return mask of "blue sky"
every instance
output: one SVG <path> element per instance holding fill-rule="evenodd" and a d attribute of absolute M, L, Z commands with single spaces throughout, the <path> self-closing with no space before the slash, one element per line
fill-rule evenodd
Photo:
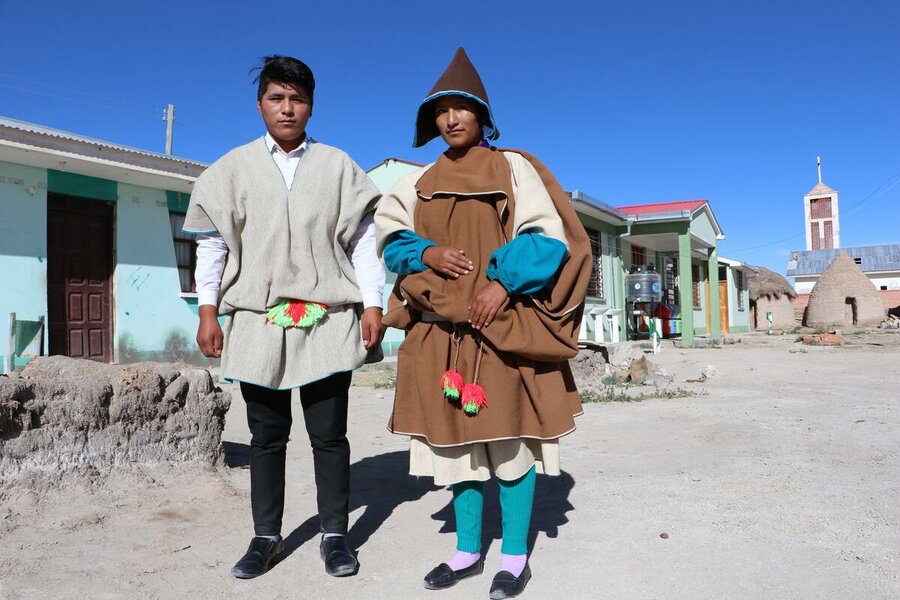
<path fill-rule="evenodd" d="M 411 147 L 415 109 L 461 44 L 484 78 L 502 135 L 498 145 L 528 149 L 544 161 L 567 189 L 577 189 L 614 205 L 708 197 L 726 235 L 719 254 L 784 272 L 789 250 L 804 248 L 802 196 L 816 183 L 816 155 L 823 156 L 824 181 L 840 192 L 842 246 L 900 242 L 900 2 L 883 0 L 862 3 L 796 0 L 789 2 L 570 2 L 530 3 L 501 0 L 434 2 L 249 3 L 226 0 L 216 3 L 161 2 L 4 2 L 0 57 L 0 114 L 145 149 L 163 151 L 165 134 L 162 112 L 168 102 L 176 105 L 175 155 L 211 162 L 232 147 L 263 133 L 249 71 L 263 54 L 291 54 L 310 64 L 317 78 L 316 105 L 308 132 L 321 141 L 344 148 L 366 169 L 390 155 L 428 163 L 443 149 L 439 141 L 414 151 Z"/>

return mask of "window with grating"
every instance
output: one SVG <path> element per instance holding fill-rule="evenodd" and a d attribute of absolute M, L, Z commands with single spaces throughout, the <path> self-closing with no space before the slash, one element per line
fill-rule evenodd
<path fill-rule="evenodd" d="M 701 309 L 700 292 L 700 288 L 701 270 L 699 265 L 692 265 L 691 269 L 692 285 L 692 303 L 694 309 Z"/>
<path fill-rule="evenodd" d="M 813 222 L 811 225 L 811 237 L 812 249 L 815 250 L 821 249 L 821 241 L 820 236 L 819 223 Z"/>
<path fill-rule="evenodd" d="M 632 245 L 631 250 L 631 254 L 632 258 L 631 263 L 632 266 L 642 266 L 646 265 L 646 249 L 642 247 L 638 246 Z"/>
<path fill-rule="evenodd" d="M 664 282 L 663 299 L 663 303 L 671 305 L 679 305 L 679 293 L 677 285 L 678 267 L 677 258 L 667 256 L 663 258 L 663 278 Z"/>
<path fill-rule="evenodd" d="M 181 213 L 169 212 L 175 254 L 181 288 L 181 292 L 196 292 L 194 276 L 196 265 L 196 253 L 195 249 L 196 235 L 186 233 L 182 231 L 185 219 L 185 215 Z"/>
<path fill-rule="evenodd" d="M 601 233 L 597 231 L 588 229 L 587 232 L 591 243 L 592 261 L 591 277 L 588 284 L 587 295 L 591 297 L 600 298 L 604 298 L 604 289 L 602 255 L 602 240 Z"/>
<path fill-rule="evenodd" d="M 735 270 L 735 284 L 737 289 L 737 293 L 736 300 L 737 310 L 742 311 L 744 310 L 744 273 L 740 270 Z"/>

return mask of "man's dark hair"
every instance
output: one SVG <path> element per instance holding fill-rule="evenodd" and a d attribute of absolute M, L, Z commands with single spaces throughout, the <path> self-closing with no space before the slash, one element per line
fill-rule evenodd
<path fill-rule="evenodd" d="M 305 92 L 309 99 L 310 105 L 312 105 L 315 86 L 315 81 L 311 69 L 303 62 L 291 57 L 278 55 L 262 57 L 260 66 L 253 68 L 251 72 L 259 70 L 259 72 L 253 83 L 258 83 L 258 101 L 261 100 L 270 82 L 277 82 L 296 87 Z"/>

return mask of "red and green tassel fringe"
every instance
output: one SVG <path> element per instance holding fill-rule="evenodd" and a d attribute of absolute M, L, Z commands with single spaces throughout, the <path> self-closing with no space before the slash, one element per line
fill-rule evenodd
<path fill-rule="evenodd" d="M 477 383 L 465 384 L 462 391 L 461 398 L 463 410 L 470 415 L 477 415 L 479 411 L 487 406 L 487 399 L 484 389 Z"/>
<path fill-rule="evenodd" d="M 446 399 L 456 401 L 460 399 L 464 381 L 462 375 L 458 372 L 452 369 L 445 372 L 441 378 L 440 383 L 444 395 Z"/>
<path fill-rule="evenodd" d="M 324 304 L 299 300 L 283 300 L 267 312 L 266 317 L 267 322 L 286 328 L 311 328 L 324 318 L 327 308 Z"/>

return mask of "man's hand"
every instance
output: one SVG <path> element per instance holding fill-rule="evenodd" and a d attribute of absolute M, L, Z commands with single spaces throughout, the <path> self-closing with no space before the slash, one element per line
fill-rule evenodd
<path fill-rule="evenodd" d="M 465 275 L 470 273 L 474 267 L 472 261 L 467 258 L 463 250 L 444 246 L 431 246 L 424 251 L 422 255 L 422 262 L 434 271 L 448 276 L 455 279 L 461 275 Z"/>
<path fill-rule="evenodd" d="M 469 323 L 477 330 L 490 325 L 499 309 L 508 300 L 508 293 L 504 287 L 497 281 L 491 281 L 478 291 L 468 309 Z"/>
<path fill-rule="evenodd" d="M 361 322 L 363 342 L 366 349 L 370 349 L 380 344 L 383 338 L 386 329 L 382 322 L 382 309 L 379 307 L 370 307 L 365 309 L 362 315 Z"/>
<path fill-rule="evenodd" d="M 200 320 L 196 340 L 204 356 L 211 358 L 220 358 L 223 344 L 223 334 L 217 318 L 217 308 L 212 305 L 201 305 L 198 309 Z"/>

